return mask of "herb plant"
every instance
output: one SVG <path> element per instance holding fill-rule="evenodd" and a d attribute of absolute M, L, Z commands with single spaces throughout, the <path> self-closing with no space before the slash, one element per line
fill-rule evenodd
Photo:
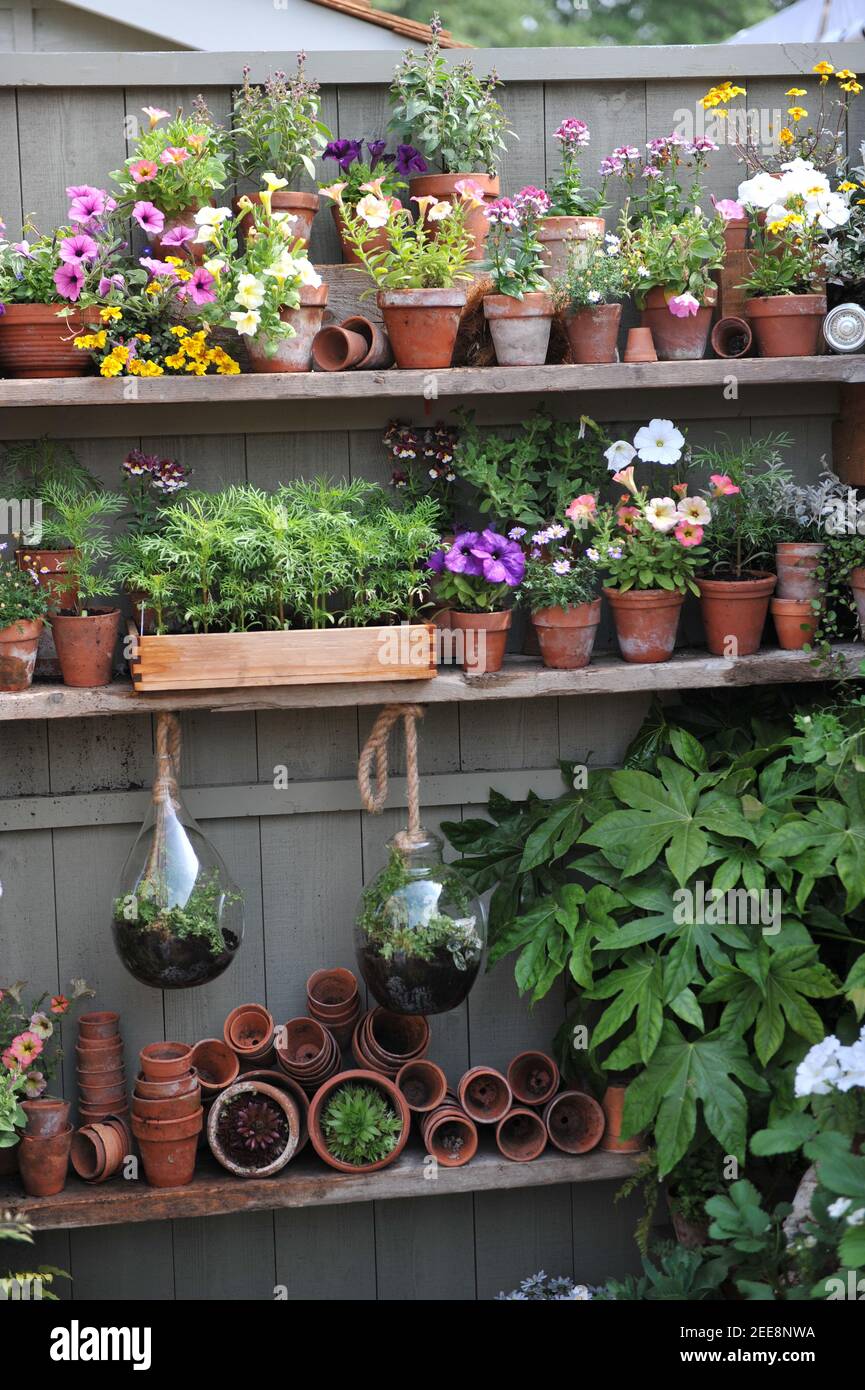
<path fill-rule="evenodd" d="M 119 494 L 103 493 L 78 493 L 66 484 L 55 482 L 42 489 L 50 511 L 43 524 L 43 540 L 49 548 L 71 547 L 71 552 L 66 563 L 67 586 L 75 592 L 74 611 L 77 616 L 87 616 L 93 600 L 112 593 L 111 581 L 99 566 L 111 554 L 111 544 L 106 531 L 111 519 L 123 510 L 124 500 Z"/>
<path fill-rule="evenodd" d="M 340 1161 L 356 1166 L 378 1162 L 388 1156 L 396 1146 L 402 1132 L 402 1120 L 382 1093 L 374 1087 L 351 1083 L 338 1088 L 321 1113 L 321 1126 L 325 1142 L 330 1153 Z"/>
<path fill-rule="evenodd" d="M 220 956 L 227 950 L 227 944 L 220 923 L 221 914 L 226 907 L 240 900 L 238 895 L 225 893 L 217 870 L 209 874 L 199 874 L 183 905 L 170 905 L 171 893 L 168 884 L 157 877 L 141 878 L 132 896 L 115 899 L 114 918 L 117 925 L 133 927 L 143 932 L 153 933 L 167 941 L 173 939 L 181 941 L 194 940 L 201 942 L 213 956 Z"/>
<path fill-rule="evenodd" d="M 773 570 L 775 545 L 789 537 L 785 514 L 791 498 L 792 474 L 783 461 L 783 452 L 792 444 L 788 435 L 778 432 L 759 439 L 735 441 L 724 437 L 715 445 L 693 448 L 692 466 L 710 474 L 713 491 L 711 502 L 712 521 L 707 542 L 709 567 L 713 573 L 738 578 L 755 569 Z"/>
<path fill-rule="evenodd" d="M 237 172 L 257 180 L 266 171 L 272 171 L 276 177 L 293 184 L 303 170 L 311 178 L 315 177 L 315 159 L 322 153 L 331 133 L 319 118 L 320 106 L 319 85 L 305 76 L 304 55 L 299 54 L 296 72 L 290 77 L 280 70 L 269 76 L 261 86 L 253 84 L 249 81 L 250 68 L 244 66 L 242 87 L 234 92 L 232 132 Z"/>

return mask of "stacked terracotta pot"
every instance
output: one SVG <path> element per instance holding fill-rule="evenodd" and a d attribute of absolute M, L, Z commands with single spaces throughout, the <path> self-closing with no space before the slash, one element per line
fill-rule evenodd
<path fill-rule="evenodd" d="M 249 1065 L 260 1067 L 270 1062 L 273 1057 L 274 1020 L 268 1010 L 261 1004 L 243 1004 L 232 1010 L 225 1022 L 223 1033 L 225 1043 L 235 1052 L 242 1068 Z"/>
<path fill-rule="evenodd" d="M 119 1015 L 114 1012 L 103 1011 L 81 1015 L 76 1050 L 79 1096 L 79 1113 L 82 1123 L 100 1122 L 109 1115 L 126 1116 L 129 1110 L 123 1055 L 123 1044 L 119 1029 Z"/>
<path fill-rule="evenodd" d="M 446 1076 L 441 1067 L 427 1059 L 418 1059 L 407 1063 L 401 1068 L 396 1077 L 396 1085 L 404 1097 L 409 1108 L 414 1115 L 422 1116 L 435 1109 L 444 1102 L 448 1089 Z"/>
<path fill-rule="evenodd" d="M 330 1031 L 341 1048 L 347 1048 L 361 1013 L 361 1004 L 356 977 L 351 971 L 342 968 L 320 969 L 308 978 L 306 987 L 308 1015 Z"/>
<path fill-rule="evenodd" d="M 23 1101 L 22 1107 L 27 1115 L 27 1125 L 18 1145 L 18 1166 L 22 1182 L 28 1195 L 38 1197 L 55 1195 L 62 1191 L 66 1183 L 73 1129 L 68 1120 L 70 1104 L 60 1099 L 46 1098 L 38 1101 Z"/>
<path fill-rule="evenodd" d="M 277 1030 L 276 1041 L 276 1050 L 279 1067 L 288 1076 L 297 1081 L 308 1094 L 312 1095 L 331 1077 L 339 1072 L 341 1064 L 340 1050 L 334 1035 L 322 1024 L 310 1017 L 292 1019 Z"/>
<path fill-rule="evenodd" d="M 198 1076 L 192 1066 L 193 1049 L 186 1044 L 177 1042 L 160 1042 L 148 1045 L 140 1052 L 141 1068 L 133 1093 L 132 1131 L 138 1141 L 147 1182 L 154 1187 L 176 1187 L 188 1184 L 193 1178 L 199 1135 L 203 1126 L 203 1110 Z"/>
<path fill-rule="evenodd" d="M 399 1015 L 379 1007 L 365 1014 L 355 1027 L 351 1045 L 353 1054 L 359 1066 L 394 1079 L 407 1063 L 424 1057 L 429 1047 L 430 1031 L 426 1018 L 420 1015 Z"/>
<path fill-rule="evenodd" d="M 466 1165 L 476 1154 L 479 1140 L 478 1129 L 474 1122 L 465 1112 L 452 1091 L 448 1091 L 441 1105 L 421 1116 L 421 1133 L 426 1150 L 442 1167 L 457 1167 Z"/>
<path fill-rule="evenodd" d="M 73 1136 L 70 1158 L 76 1174 L 85 1181 L 99 1184 L 106 1181 L 120 1172 L 124 1159 L 132 1151 L 132 1134 L 124 1118 L 117 1115 L 109 1115 L 99 1122 L 93 1122 L 79 1128 Z"/>

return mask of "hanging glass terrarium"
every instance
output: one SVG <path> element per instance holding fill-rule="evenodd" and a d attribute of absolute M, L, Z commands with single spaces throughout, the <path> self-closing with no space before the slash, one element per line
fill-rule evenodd
<path fill-rule="evenodd" d="M 443 863 L 441 838 L 422 829 L 414 833 L 402 832 L 388 843 L 389 858 L 386 867 L 363 891 L 355 931 L 356 956 L 364 979 L 376 1000 L 390 1011 L 406 1014 L 438 1014 L 455 1008 L 465 999 L 480 970 L 485 944 L 484 908 L 455 867 Z"/>
<path fill-rule="evenodd" d="M 235 956 L 243 936 L 243 908 L 241 892 L 232 881 L 222 859 L 185 808 L 179 790 L 180 729 L 175 715 L 159 714 L 157 721 L 157 754 L 151 804 L 141 830 L 124 866 L 113 904 L 112 925 L 116 947 L 126 968 L 140 982 L 162 989 L 183 988 L 208 983 L 224 972 Z"/>

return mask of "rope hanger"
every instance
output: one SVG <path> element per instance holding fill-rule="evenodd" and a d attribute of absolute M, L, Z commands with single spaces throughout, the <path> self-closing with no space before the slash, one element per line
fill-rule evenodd
<path fill-rule="evenodd" d="M 415 704 L 398 705 L 392 704 L 384 707 L 376 720 L 360 756 L 358 767 L 358 784 L 362 805 L 370 814 L 381 814 L 386 804 L 388 789 L 388 743 L 391 732 L 399 719 L 403 720 L 406 751 L 406 786 L 408 811 L 408 826 L 394 837 L 398 847 L 408 849 L 424 838 L 420 821 L 420 783 L 417 752 L 417 720 L 423 718 L 425 712 L 423 706 Z M 372 780 L 373 761 L 375 764 L 375 785 Z"/>

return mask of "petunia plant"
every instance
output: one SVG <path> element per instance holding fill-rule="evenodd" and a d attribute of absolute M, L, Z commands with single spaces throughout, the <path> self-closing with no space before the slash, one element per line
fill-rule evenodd
<path fill-rule="evenodd" d="M 842 230 L 851 217 L 848 196 L 831 189 L 828 177 L 808 161 L 798 159 L 784 163 L 779 177 L 760 172 L 739 185 L 738 198 L 750 214 L 752 247 L 750 271 L 743 281 L 743 287 L 753 296 L 801 294 L 822 290 L 827 271 L 827 233 Z"/>
<path fill-rule="evenodd" d="M 356 255 L 359 263 L 355 268 L 367 273 L 379 289 L 451 288 L 463 281 L 471 279 L 469 253 L 473 243 L 465 224 L 469 210 L 483 205 L 477 187 L 468 179 L 461 181 L 454 201 L 427 196 L 413 198 L 420 215 L 415 219 L 407 208 L 394 205 L 381 178 L 375 178 L 359 187 L 363 195 L 354 207 L 344 202 L 340 181 L 322 190 L 340 210 L 344 238 Z M 383 246 L 372 243 L 370 237 L 383 228 L 387 234 L 387 243 Z"/>
<path fill-rule="evenodd" d="M 374 179 L 378 180 L 382 198 L 389 199 L 395 197 L 407 187 L 407 180 L 412 174 L 425 172 L 428 166 L 422 155 L 410 145 L 399 144 L 395 151 L 389 151 L 385 139 L 366 140 L 338 139 L 329 141 L 323 150 L 322 160 L 335 162 L 339 172 L 339 181 L 321 190 L 333 197 L 332 189 L 339 188 L 342 204 L 355 208 L 368 190 L 364 187 Z"/>
<path fill-rule="evenodd" d="M 490 225 L 486 246 L 486 268 L 490 275 L 494 292 L 520 299 L 527 293 L 548 290 L 550 286 L 544 274 L 543 248 L 538 240 L 538 222 L 549 212 L 550 199 L 543 190 L 527 185 L 512 198 L 500 198 L 484 206 L 483 213 Z"/>
<path fill-rule="evenodd" d="M 225 134 L 215 123 L 203 98 L 199 96 L 193 103 L 191 115 L 185 115 L 180 108 L 174 116 L 158 107 L 144 106 L 147 124 L 135 139 L 135 152 L 111 175 L 126 206 L 150 200 L 165 217 L 188 212 L 210 202 L 214 193 L 224 187 L 227 179 L 227 152 Z M 162 227 L 152 227 L 158 233 Z"/>
<path fill-rule="evenodd" d="M 103 296 L 111 285 L 122 281 L 121 263 L 126 244 L 115 213 L 118 204 L 105 190 L 86 185 L 72 185 L 66 190 L 69 201 L 66 225 L 49 234 L 41 234 L 32 222 L 26 223 L 19 241 L 0 240 L 0 303 L 62 304 L 68 311 L 73 307 L 87 307 Z M 5 236 L 5 228 L 0 222 L 0 238 Z"/>
<path fill-rule="evenodd" d="M 595 216 L 602 212 L 606 204 L 605 199 L 607 177 L 603 177 L 600 190 L 583 187 L 581 170 L 578 162 L 580 150 L 586 148 L 590 142 L 590 132 L 587 123 L 573 116 L 563 120 L 554 133 L 554 138 L 559 145 L 561 161 L 560 173 L 549 188 L 550 206 L 548 212 L 550 216 Z"/>
<path fill-rule="evenodd" d="M 631 276 L 635 301 L 640 308 L 645 307 L 647 293 L 655 287 L 663 290 L 670 313 L 677 317 L 695 316 L 700 306 L 714 301 L 716 290 L 713 273 L 724 264 L 723 232 L 726 220 L 717 212 L 711 219 L 698 210 L 690 210 L 676 220 L 645 217 L 633 221 L 624 213 L 621 225 L 621 251 Z"/>
<path fill-rule="evenodd" d="M 597 550 L 587 544 L 597 516 L 597 498 L 591 494 L 582 494 L 571 501 L 565 512 L 566 523 L 555 522 L 527 536 L 522 527 L 511 528 L 508 538 L 529 543 L 526 571 L 520 594 L 533 613 L 552 607 L 567 609 L 591 602 L 598 597 L 600 586 L 600 569 Z"/>
<path fill-rule="evenodd" d="M 312 179 L 315 175 L 315 160 L 321 153 L 330 137 L 330 130 L 320 119 L 319 84 L 305 76 L 305 54 L 298 54 L 296 71 L 289 77 L 282 70 L 269 75 L 261 86 L 250 82 L 250 67 L 244 66 L 242 86 L 233 95 L 233 138 L 236 170 L 242 175 L 258 180 L 266 169 L 293 184 L 303 170 Z"/>
<path fill-rule="evenodd" d="M 13 1094 L 20 1099 L 36 1099 L 45 1092 L 48 1082 L 63 1054 L 59 1046 L 61 1022 L 76 1002 L 93 996 L 95 992 L 83 979 L 73 979 L 69 995 L 44 993 L 26 1005 L 23 998 L 26 981 L 19 981 L 0 989 L 0 1082 L 8 1095 Z M 0 1112 L 0 1148 L 9 1147 L 18 1141 L 15 1130 L 21 1125 L 21 1118 L 8 1115 L 9 1106 L 4 1106 Z"/>
<path fill-rule="evenodd" d="M 491 529 L 480 531 L 464 531 L 457 534 L 449 548 L 434 551 L 428 566 L 437 576 L 436 593 L 439 599 L 463 612 L 486 613 L 501 610 L 509 601 L 523 580 L 526 564 L 524 553 L 518 542 Z"/>

